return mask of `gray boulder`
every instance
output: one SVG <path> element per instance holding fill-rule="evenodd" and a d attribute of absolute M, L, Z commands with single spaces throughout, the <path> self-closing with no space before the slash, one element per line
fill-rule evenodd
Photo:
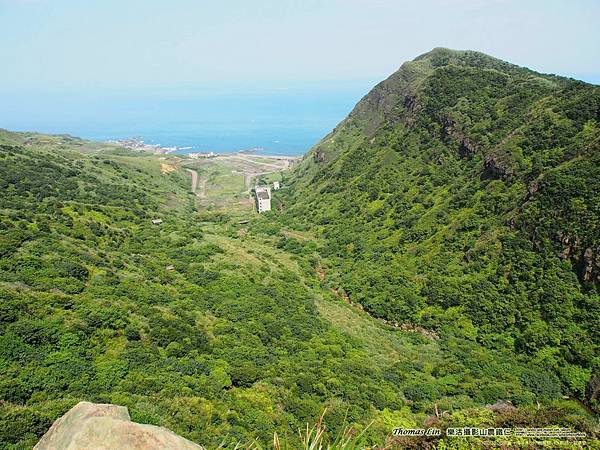
<path fill-rule="evenodd" d="M 96 404 L 88 402 L 80 402 L 55 422 L 35 446 L 33 450 L 112 450 L 116 449 L 125 450 L 204 450 L 201 446 L 179 436 L 166 428 L 132 422 L 126 407 L 109 404 Z"/>

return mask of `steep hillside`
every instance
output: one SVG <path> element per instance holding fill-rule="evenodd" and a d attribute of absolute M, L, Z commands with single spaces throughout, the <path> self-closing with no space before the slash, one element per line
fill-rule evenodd
<path fill-rule="evenodd" d="M 281 222 L 290 229 L 312 233 L 322 244 L 312 255 L 314 266 L 327 275 L 322 282 L 366 309 L 371 315 L 402 324 L 420 326 L 442 335 L 442 347 L 458 336 L 489 349 L 507 349 L 538 375 L 508 369 L 540 396 L 573 395 L 583 400 L 586 383 L 600 366 L 600 87 L 565 78 L 541 74 L 471 51 L 456 51 L 439 48 L 408 62 L 364 97 L 347 118 L 307 154 L 286 183 L 292 186 L 279 194 Z M 500 388 L 495 394 L 508 398 L 512 395 Z"/>
<path fill-rule="evenodd" d="M 366 430 L 358 447 L 385 443 L 394 427 L 436 422 L 442 427 L 464 424 L 464 417 L 482 425 L 511 423 L 549 425 L 559 422 L 591 433 L 593 423 L 587 412 L 569 402 L 544 405 L 542 413 L 530 406 L 538 390 L 536 382 L 550 383 L 552 396 L 557 392 L 553 379 L 527 371 L 522 363 L 509 363 L 512 354 L 504 349 L 486 349 L 469 338 L 476 330 L 456 312 L 448 315 L 453 324 L 432 333 L 420 328 L 401 330 L 374 319 L 321 286 L 310 264 L 312 255 L 299 254 L 298 249 L 314 251 L 320 244 L 307 240 L 299 247 L 268 233 L 281 225 L 273 216 L 254 218 L 250 225 L 240 225 L 239 196 L 214 209 L 189 192 L 190 176 L 179 158 L 133 153 L 68 137 L 2 133 L 0 148 L 0 334 L 0 448 L 30 448 L 58 418 L 82 400 L 127 406 L 134 422 L 162 426 L 205 447 L 270 446 L 276 434 L 289 449 L 302 446 L 298 432 L 327 412 L 323 421 L 329 442 L 346 430 Z M 225 192 L 245 191 L 244 183 L 216 186 L 224 177 L 207 176 L 207 195 L 223 196 Z M 507 398 L 520 408 L 500 411 L 473 408 L 495 402 Z M 461 330 L 464 336 L 448 339 L 447 330 Z"/>

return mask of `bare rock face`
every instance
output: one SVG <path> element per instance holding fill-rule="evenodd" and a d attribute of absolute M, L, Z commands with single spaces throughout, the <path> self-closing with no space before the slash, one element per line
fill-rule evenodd
<path fill-rule="evenodd" d="M 586 386 L 585 393 L 585 398 L 588 403 L 600 399 L 600 374 L 591 377 L 589 381 Z"/>
<path fill-rule="evenodd" d="M 484 408 L 497 412 L 510 412 L 515 411 L 518 409 L 509 401 L 501 400 L 497 400 L 497 402 L 493 404 L 487 404 Z"/>
<path fill-rule="evenodd" d="M 508 161 L 504 158 L 498 155 L 487 155 L 484 161 L 484 170 L 482 176 L 483 179 L 501 179 L 506 180 L 513 172 Z"/>
<path fill-rule="evenodd" d="M 470 139 L 457 121 L 449 117 L 444 117 L 441 122 L 442 127 L 441 132 L 441 137 L 444 142 L 449 143 L 453 140 L 459 141 L 457 150 L 460 157 L 465 159 L 469 159 L 478 152 L 478 147 L 475 142 Z"/>
<path fill-rule="evenodd" d="M 108 404 L 96 404 L 88 402 L 80 402 L 55 422 L 36 445 L 33 450 L 112 450 L 116 449 L 125 450 L 203 450 L 201 446 L 179 436 L 165 428 L 151 425 L 139 424 L 131 421 L 126 407 Z"/>
<path fill-rule="evenodd" d="M 597 283 L 600 282 L 600 246 L 595 251 L 591 248 L 587 248 L 584 253 L 583 258 L 582 277 L 584 281 Z"/>
<path fill-rule="evenodd" d="M 325 153 L 323 149 L 319 147 L 319 148 L 316 149 L 314 153 L 314 161 L 317 163 L 321 163 L 325 162 L 326 158 Z"/>

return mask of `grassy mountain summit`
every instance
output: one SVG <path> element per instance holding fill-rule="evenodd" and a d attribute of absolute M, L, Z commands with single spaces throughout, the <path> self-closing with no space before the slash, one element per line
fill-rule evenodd
<path fill-rule="evenodd" d="M 524 385 L 536 386 L 539 394 L 584 396 L 585 383 L 600 370 L 600 232 L 600 87 L 578 81 L 531 71 L 476 52 L 437 48 L 408 62 L 364 97 L 345 120 L 307 154 L 290 178 L 292 186 L 283 200 L 283 220 L 292 227 L 313 232 L 324 240 L 316 266 L 331 274 L 330 285 L 373 315 L 389 321 L 420 326 L 443 335 L 464 338 L 490 349 L 510 349 L 518 359 L 545 376 L 544 381 L 531 379 L 526 371 L 519 376 Z"/>

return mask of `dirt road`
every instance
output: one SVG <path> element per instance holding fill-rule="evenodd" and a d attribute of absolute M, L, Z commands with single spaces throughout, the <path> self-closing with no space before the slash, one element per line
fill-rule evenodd
<path fill-rule="evenodd" d="M 258 172 L 244 172 L 245 179 L 245 183 L 247 190 L 246 192 L 249 192 L 251 187 L 252 181 L 254 179 L 260 176 L 269 174 L 275 172 L 275 170 L 268 170 L 270 171 Z"/>
<path fill-rule="evenodd" d="M 190 173 L 192 177 L 191 184 L 191 192 L 195 193 L 198 197 L 202 199 L 206 198 L 206 189 L 207 179 L 204 175 L 199 177 L 196 170 L 185 168 Z"/>
<path fill-rule="evenodd" d="M 191 192 L 196 193 L 197 184 L 198 180 L 198 175 L 197 171 L 190 169 L 186 169 L 187 171 L 191 173 L 191 178 L 192 176 L 191 183 Z"/>

